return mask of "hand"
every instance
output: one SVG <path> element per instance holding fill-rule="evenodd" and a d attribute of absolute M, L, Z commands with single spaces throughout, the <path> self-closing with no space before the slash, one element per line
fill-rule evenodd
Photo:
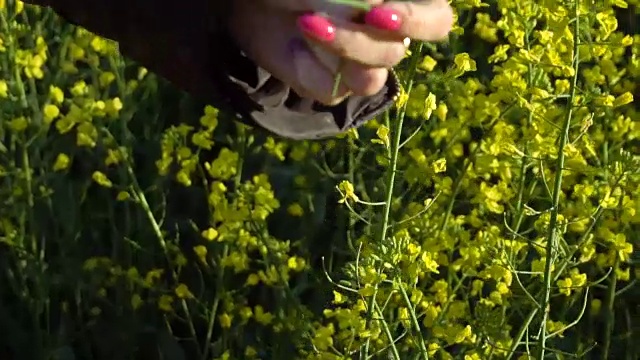
<path fill-rule="evenodd" d="M 391 67 L 397 64 L 402 58 L 404 54 L 403 40 L 407 38 L 425 41 L 436 41 L 445 38 L 453 26 L 453 11 L 446 0 L 399 1 L 385 2 L 381 0 L 366 0 L 372 8 L 362 16 L 362 23 L 353 22 L 353 18 L 356 14 L 352 8 L 346 14 L 343 6 L 341 16 L 334 16 L 329 12 L 330 17 L 326 17 L 316 14 L 302 16 L 299 21 L 299 26 L 307 39 L 321 46 L 326 50 L 340 57 L 352 60 L 368 66 Z M 330 40 L 323 33 L 328 26 L 333 28 L 333 35 Z M 266 0 L 272 2 L 287 3 L 296 2 L 296 0 Z M 316 4 L 327 0 L 307 0 Z M 336 8 L 334 4 L 325 11 L 331 11 Z"/>
<path fill-rule="evenodd" d="M 240 47 L 249 57 L 275 77 L 291 86 L 300 96 L 316 100 L 327 105 L 336 105 L 353 93 L 364 96 L 375 94 L 384 86 L 388 74 L 386 69 L 363 65 L 353 61 L 343 61 L 339 67 L 340 60 L 337 56 L 318 51 L 315 45 L 306 41 L 298 26 L 300 12 L 281 6 L 273 6 L 272 0 L 235 0 L 232 18 L 230 24 L 232 34 Z M 342 76 L 341 84 L 337 92 L 333 94 L 334 79 L 339 70 Z"/>
<path fill-rule="evenodd" d="M 369 4 L 380 5 L 364 16 L 367 24 L 359 24 L 350 20 L 360 12 L 348 7 L 333 5 L 324 0 L 236 0 L 230 24 L 232 33 L 239 45 L 254 61 L 273 75 L 291 86 L 299 95 L 316 100 L 328 105 L 335 105 L 351 94 L 366 96 L 377 93 L 384 85 L 388 75 L 388 69 L 402 60 L 406 51 L 405 38 L 410 37 L 422 40 L 438 40 L 446 36 L 452 25 L 452 12 L 445 0 L 414 3 L 396 2 L 381 4 L 381 0 L 369 0 Z M 339 71 L 342 76 L 342 82 L 336 94 L 332 94 L 335 76 Z M 322 16 L 317 12 L 324 12 L 329 16 Z"/>

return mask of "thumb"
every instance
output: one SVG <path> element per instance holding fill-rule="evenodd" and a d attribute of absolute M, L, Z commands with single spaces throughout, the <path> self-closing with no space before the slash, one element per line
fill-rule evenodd
<path fill-rule="evenodd" d="M 337 69 L 339 60 L 336 57 L 321 50 L 317 54 L 321 55 L 321 60 L 309 49 L 307 43 L 301 39 L 292 39 L 289 43 L 289 47 L 293 61 L 294 71 L 299 87 L 294 86 L 295 89 L 304 94 L 305 93 L 325 104 L 330 105 L 334 105 L 339 103 L 349 95 L 349 90 L 341 83 L 336 94 L 333 97 L 334 77 L 329 69 Z"/>

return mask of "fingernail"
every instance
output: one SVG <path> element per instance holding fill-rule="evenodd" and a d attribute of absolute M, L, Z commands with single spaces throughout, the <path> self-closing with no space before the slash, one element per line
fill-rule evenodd
<path fill-rule="evenodd" d="M 382 6 L 378 7 L 375 7 L 371 10 L 365 15 L 365 23 L 372 26 L 383 30 L 394 31 L 398 30 L 401 25 L 401 19 L 398 13 L 394 10 L 387 7 Z"/>
<path fill-rule="evenodd" d="M 313 14 L 307 14 L 299 17 L 298 20 L 298 25 L 301 30 L 306 34 L 311 37 L 319 41 L 326 42 L 330 42 L 334 40 L 335 36 L 335 26 L 327 19 L 321 16 Z"/>

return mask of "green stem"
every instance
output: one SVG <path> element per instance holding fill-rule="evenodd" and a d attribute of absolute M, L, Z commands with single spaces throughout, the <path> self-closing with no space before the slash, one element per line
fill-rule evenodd
<path fill-rule="evenodd" d="M 538 341 L 537 360 L 543 360 L 545 356 L 545 350 L 547 337 L 546 330 L 546 324 L 549 313 L 551 291 L 553 279 L 552 268 L 557 246 L 557 227 L 559 211 L 559 201 L 561 192 L 563 171 L 565 163 L 565 158 L 564 149 L 568 142 L 570 125 L 573 113 L 573 102 L 575 98 L 577 84 L 579 61 L 579 20 L 578 5 L 576 2 L 574 12 L 575 16 L 574 29 L 573 60 L 574 75 L 572 81 L 567 112 L 565 117 L 558 150 L 557 169 L 554 185 L 549 226 L 545 251 L 546 257 L 544 275 L 544 289 L 540 301 L 540 332 Z"/>
<path fill-rule="evenodd" d="M 393 129 L 393 138 L 390 148 L 390 162 L 387 171 L 385 184 L 386 186 L 386 197 L 382 215 L 382 219 L 378 235 L 378 244 L 381 245 L 386 239 L 389 226 L 391 209 L 392 205 L 396 174 L 402 133 L 402 129 L 406 111 L 406 104 L 400 110 Z M 411 93 L 413 85 L 413 79 L 424 43 L 420 43 L 412 56 L 411 62 L 408 73 L 406 75 L 406 89 L 407 95 Z M 369 301 L 367 309 L 368 313 L 366 324 L 367 328 L 371 321 L 377 293 L 377 285 L 375 290 Z M 370 345 L 370 338 L 364 343 L 364 351 L 359 355 L 366 357 L 368 353 Z M 390 117 L 387 111 L 386 116 Z"/>
<path fill-rule="evenodd" d="M 126 163 L 127 171 L 130 177 L 136 200 L 141 206 L 152 228 L 154 234 L 159 242 L 165 256 L 168 265 L 171 270 L 172 279 L 176 284 L 179 280 L 179 277 L 174 268 L 170 257 L 168 251 L 167 243 L 161 229 L 160 225 L 156 219 L 143 191 L 134 172 L 131 163 Z M 197 341 L 197 335 L 188 306 L 185 300 L 181 299 L 180 303 L 181 307 L 184 312 L 186 317 L 189 330 L 194 342 Z"/>
<path fill-rule="evenodd" d="M 420 325 L 417 318 L 415 310 L 407 293 L 406 290 L 401 282 L 398 283 L 399 287 L 402 293 L 403 298 L 409 311 L 408 311 L 410 315 L 412 324 L 419 338 L 418 344 L 420 348 L 421 354 L 424 360 L 428 360 L 429 358 L 428 351 L 421 332 Z"/>
<path fill-rule="evenodd" d="M 617 282 L 617 276 L 616 271 L 611 271 L 611 279 L 608 288 L 608 292 L 606 296 L 606 306 L 604 337 L 601 355 L 601 358 L 606 360 L 606 359 L 610 358 L 609 354 L 611 346 L 611 336 L 614 330 L 615 314 L 614 307 L 616 294 Z M 615 264 L 614 269 L 619 266 L 619 260 L 617 259 Z"/>
<path fill-rule="evenodd" d="M 394 342 L 395 339 L 394 339 L 392 334 L 386 321 L 382 321 L 382 326 L 385 333 L 388 339 L 390 344 L 389 347 L 394 360 L 401 360 L 401 358 L 396 345 Z M 383 315 L 382 310 L 378 305 L 374 303 L 377 312 L 379 317 L 383 319 Z"/>

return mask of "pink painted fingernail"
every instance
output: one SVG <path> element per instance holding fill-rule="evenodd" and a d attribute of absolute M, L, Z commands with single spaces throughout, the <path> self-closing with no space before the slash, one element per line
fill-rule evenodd
<path fill-rule="evenodd" d="M 321 16 L 313 14 L 307 14 L 299 17 L 297 22 L 299 27 L 304 33 L 313 38 L 319 41 L 326 42 L 330 42 L 334 40 L 336 30 L 334 25 L 327 19 Z"/>
<path fill-rule="evenodd" d="M 383 30 L 394 31 L 398 30 L 401 25 L 401 19 L 398 13 L 394 10 L 390 8 L 382 6 L 372 8 L 365 16 L 365 23 L 372 26 Z"/>

